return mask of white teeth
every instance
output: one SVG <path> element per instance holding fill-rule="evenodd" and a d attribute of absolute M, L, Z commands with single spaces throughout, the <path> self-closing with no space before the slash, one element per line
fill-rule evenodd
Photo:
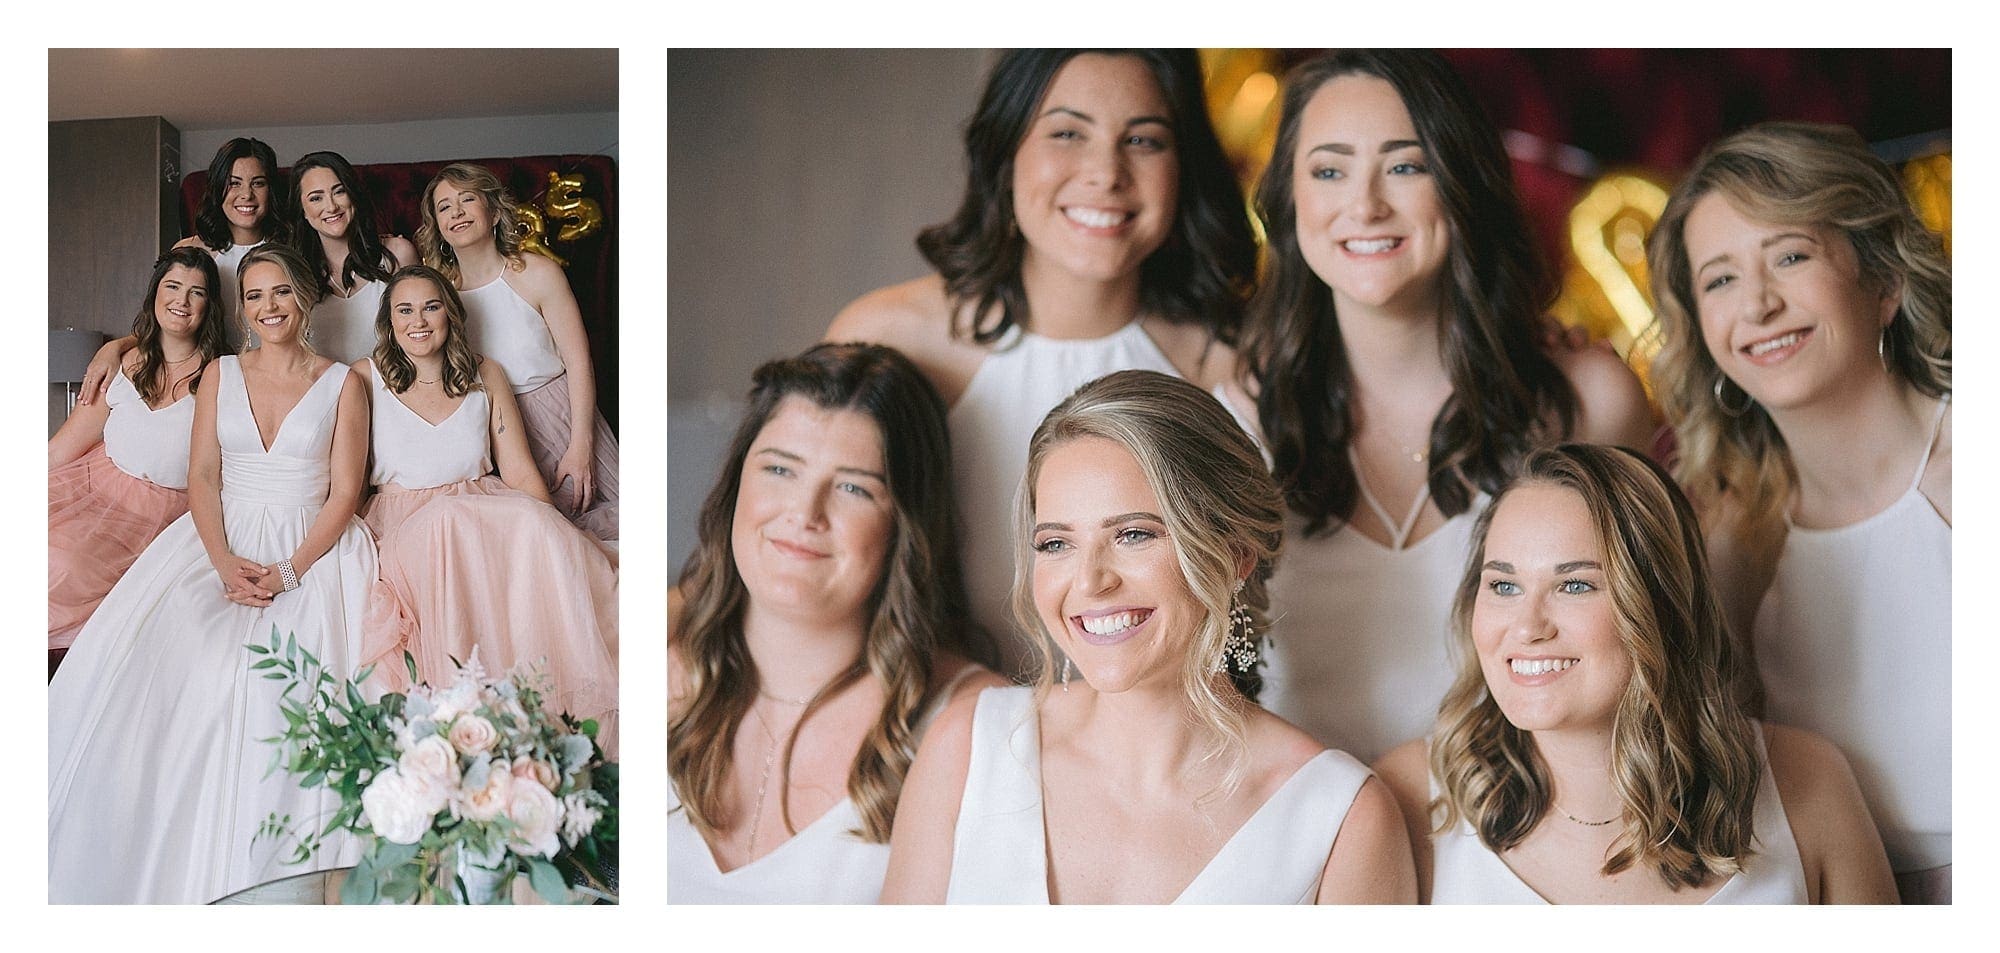
<path fill-rule="evenodd" d="M 1804 331 L 1795 331 L 1779 337 L 1751 345 L 1747 351 L 1753 356 L 1759 356 L 1794 344 L 1803 339 Z"/>
<path fill-rule="evenodd" d="M 1149 611 L 1131 610 L 1093 618 L 1084 617 L 1080 620 L 1083 628 L 1092 634 L 1104 635 L 1113 634 L 1135 626 L 1142 622 L 1150 615 Z"/>
<path fill-rule="evenodd" d="M 1577 659 L 1549 659 L 1531 660 L 1518 658 L 1511 660 L 1512 671 L 1516 674 L 1530 676 L 1565 670 L 1577 663 Z"/>
<path fill-rule="evenodd" d="M 1367 240 L 1350 240 L 1342 243 L 1345 249 L 1356 254 L 1377 254 L 1397 247 L 1401 240 L 1394 238 Z"/>
<path fill-rule="evenodd" d="M 1108 228 L 1121 224 L 1126 218 L 1126 214 L 1110 211 L 1072 207 L 1063 208 L 1064 215 L 1072 221 L 1090 228 Z"/>

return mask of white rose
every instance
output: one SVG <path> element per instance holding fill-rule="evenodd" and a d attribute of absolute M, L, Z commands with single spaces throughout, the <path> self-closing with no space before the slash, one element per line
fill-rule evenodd
<path fill-rule="evenodd" d="M 443 806 L 442 801 L 435 800 L 423 785 L 413 783 L 399 771 L 393 769 L 376 776 L 362 793 L 363 819 L 378 836 L 395 843 L 410 844 L 418 842 L 430 827 L 434 816 Z"/>
<path fill-rule="evenodd" d="M 472 755 L 487 751 L 497 743 L 499 736 L 497 729 L 486 719 L 476 715 L 462 714 L 452 722 L 448 734 L 452 746 L 462 753 Z"/>
<path fill-rule="evenodd" d="M 513 793 L 513 778 L 509 771 L 496 767 L 486 773 L 484 785 L 476 789 L 468 787 L 460 791 L 457 798 L 457 811 L 462 817 L 476 821 L 490 821 L 508 812 Z M 537 785 L 521 785 L 522 789 L 532 789 Z"/>
<path fill-rule="evenodd" d="M 589 836 L 595 825 L 601 818 L 601 814 L 592 802 L 592 798 L 589 792 L 570 794 L 562 800 L 564 816 L 562 832 L 563 840 L 572 846 Z"/>
<path fill-rule="evenodd" d="M 433 733 L 407 748 L 399 758 L 398 768 L 409 780 L 435 785 L 448 794 L 459 782 L 458 755 L 451 742 Z"/>
<path fill-rule="evenodd" d="M 550 791 L 538 784 L 520 784 L 513 787 L 511 800 L 507 809 L 507 816 L 516 825 L 510 846 L 515 852 L 527 856 L 537 855 L 553 858 L 560 848 L 558 837 L 563 821 L 563 806 Z"/>

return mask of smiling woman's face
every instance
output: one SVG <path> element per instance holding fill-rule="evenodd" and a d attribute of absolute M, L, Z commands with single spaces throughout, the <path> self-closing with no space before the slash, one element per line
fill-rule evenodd
<path fill-rule="evenodd" d="M 823 408 L 800 396 L 786 396 L 758 434 L 743 463 L 732 524 L 731 544 L 738 571 L 757 611 L 829 621 L 863 614 L 883 574 L 894 532 L 894 505 L 887 485 L 882 433 L 866 414 L 843 408 Z"/>

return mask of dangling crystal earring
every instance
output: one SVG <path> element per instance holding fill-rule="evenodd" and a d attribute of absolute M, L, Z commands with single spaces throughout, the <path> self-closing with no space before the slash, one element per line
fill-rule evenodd
<path fill-rule="evenodd" d="M 1063 663 L 1063 667 L 1060 680 L 1061 687 L 1063 692 L 1067 693 L 1071 674 L 1071 660 L 1066 656 Z"/>
<path fill-rule="evenodd" d="M 1712 391 L 1718 406 L 1728 417 L 1741 417 L 1755 401 L 1745 392 L 1746 399 L 1742 406 L 1733 409 L 1729 407 L 1723 397 L 1723 386 L 1726 378 L 1719 374 L 1714 383 Z"/>
<path fill-rule="evenodd" d="M 1240 579 L 1233 590 L 1229 615 L 1229 632 L 1223 647 L 1222 658 L 1218 660 L 1217 671 L 1226 671 L 1232 662 L 1237 671 L 1244 673 L 1250 672 L 1258 659 L 1258 655 L 1251 615 L 1240 597 L 1245 581 Z"/>

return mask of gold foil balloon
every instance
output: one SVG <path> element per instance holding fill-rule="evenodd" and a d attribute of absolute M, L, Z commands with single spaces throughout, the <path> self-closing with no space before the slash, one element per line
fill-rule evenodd
<path fill-rule="evenodd" d="M 548 175 L 550 184 L 541 207 L 550 219 L 565 222 L 556 233 L 556 240 L 564 242 L 573 242 L 594 233 L 603 224 L 603 216 L 600 206 L 593 200 L 583 197 L 584 177 L 579 171 L 565 175 L 552 171 Z"/>
<path fill-rule="evenodd" d="M 567 260 L 557 254 L 545 243 L 546 225 L 541 209 L 524 205 L 515 210 L 521 232 L 521 244 L 523 250 L 539 254 L 555 262 L 560 266 L 567 266 Z"/>
<path fill-rule="evenodd" d="M 1594 339 L 1608 339 L 1641 379 L 1651 397 L 1650 363 L 1658 348 L 1645 251 L 1646 239 L 1666 203 L 1667 189 L 1636 172 L 1624 171 L 1601 176 L 1569 213 L 1569 260 L 1564 268 L 1562 292 L 1551 312 L 1565 325 L 1585 328 Z"/>

